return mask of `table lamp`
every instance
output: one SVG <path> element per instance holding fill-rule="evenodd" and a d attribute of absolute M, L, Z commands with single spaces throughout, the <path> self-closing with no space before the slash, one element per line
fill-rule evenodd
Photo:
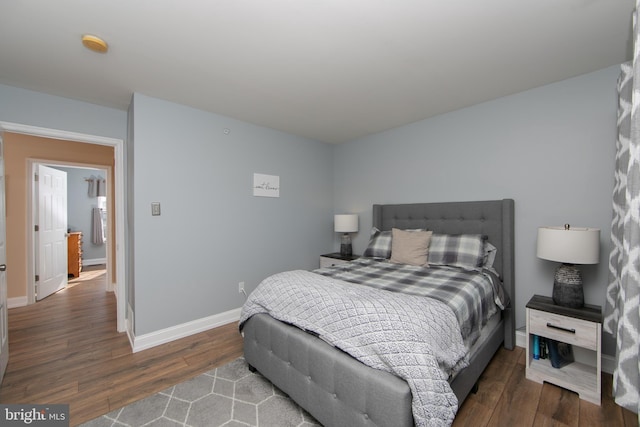
<path fill-rule="evenodd" d="M 572 228 L 568 223 L 562 227 L 542 227 L 538 228 L 537 245 L 537 257 L 543 259 L 562 263 L 556 270 L 554 278 L 553 292 L 552 296 L 555 304 L 572 308 L 581 308 L 584 304 L 584 296 L 582 284 L 582 277 L 580 271 L 574 264 L 598 264 L 599 258 L 600 229 L 591 228 Z"/>
<path fill-rule="evenodd" d="M 344 256 L 352 256 L 352 249 L 351 238 L 349 233 L 358 231 L 358 214 L 340 214 L 334 216 L 334 231 L 343 233 L 342 237 L 341 237 L 340 254 Z"/>

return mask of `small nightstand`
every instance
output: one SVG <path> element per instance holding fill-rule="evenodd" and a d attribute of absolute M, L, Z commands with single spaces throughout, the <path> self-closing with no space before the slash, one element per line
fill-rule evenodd
<path fill-rule="evenodd" d="M 348 256 L 342 255 L 339 253 L 332 253 L 328 254 L 320 255 L 320 268 L 330 267 L 333 266 L 349 262 L 359 258 L 360 256 L 356 255 L 352 255 Z"/>
<path fill-rule="evenodd" d="M 552 298 L 534 295 L 526 306 L 526 332 L 527 336 L 526 361 L 526 378 L 541 383 L 545 381 L 578 393 L 580 398 L 598 405 L 601 403 L 601 333 L 602 315 L 600 306 L 586 305 L 580 309 L 576 309 L 559 306 L 554 304 Z M 589 360 L 575 361 L 561 368 L 553 368 L 549 359 L 541 359 L 537 360 L 533 358 L 533 349 L 534 335 L 570 344 L 574 347 L 579 347 Z"/>

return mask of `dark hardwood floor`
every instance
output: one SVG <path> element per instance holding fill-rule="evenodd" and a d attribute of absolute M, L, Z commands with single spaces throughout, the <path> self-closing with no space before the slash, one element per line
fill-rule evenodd
<path fill-rule="evenodd" d="M 541 384 L 525 379 L 525 349 L 517 347 L 512 351 L 501 349 L 494 357 L 480 379 L 478 392 L 469 396 L 459 410 L 453 426 L 570 426 L 574 427 L 607 426 L 638 427 L 638 416 L 614 403 L 611 393 L 612 385 L 612 374 L 602 374 L 602 404 L 599 406 L 580 399 L 577 394 L 547 383 Z"/>
<path fill-rule="evenodd" d="M 72 280 L 67 288 L 33 305 L 9 309 L 9 362 L 5 376 L 0 388 L 0 403 L 70 404 L 70 425 L 77 425 L 233 360 L 242 354 L 242 339 L 235 324 L 231 324 L 146 350 L 132 353 L 127 335 L 116 331 L 116 302 L 113 293 L 106 292 L 105 271 L 87 268 L 78 279 Z"/>
<path fill-rule="evenodd" d="M 82 273 L 79 279 L 72 280 L 68 288 L 34 305 L 9 310 L 9 365 L 0 389 L 0 403 L 70 404 L 71 426 L 77 425 L 231 361 L 242 354 L 242 340 L 234 323 L 133 354 L 126 334 L 116 332 L 115 297 L 106 291 L 104 270 L 88 268 Z M 576 394 L 548 384 L 541 385 L 525 379 L 524 349 L 518 348 L 513 351 L 502 350 L 498 352 L 481 378 L 478 393 L 471 395 L 459 410 L 453 426 L 638 426 L 637 415 L 617 406 L 611 398 L 611 375 L 603 374 L 603 398 L 601 407 L 581 400 Z"/>

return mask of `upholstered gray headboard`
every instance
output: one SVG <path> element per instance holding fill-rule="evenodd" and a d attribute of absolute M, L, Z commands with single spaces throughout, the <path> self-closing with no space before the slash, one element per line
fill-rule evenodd
<path fill-rule="evenodd" d="M 381 230 L 421 228 L 444 234 L 483 234 L 488 236 L 488 241 L 492 243 L 498 250 L 494 266 L 502 278 L 505 289 L 509 295 L 511 304 L 504 313 L 505 325 L 505 347 L 512 348 L 515 343 L 515 314 L 513 310 L 515 302 L 514 243 L 514 202 L 511 198 L 501 200 L 460 202 L 400 204 L 373 205 L 373 226 Z"/>

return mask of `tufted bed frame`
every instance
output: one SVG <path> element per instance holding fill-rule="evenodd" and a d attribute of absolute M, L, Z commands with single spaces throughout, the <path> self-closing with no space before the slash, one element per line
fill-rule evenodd
<path fill-rule="evenodd" d="M 259 314 L 250 318 L 243 326 L 245 359 L 252 369 L 257 370 L 325 426 L 413 426 L 410 389 L 405 381 L 389 373 L 370 368 L 340 350 L 333 347 L 318 338 L 295 327 L 276 320 L 265 314 Z M 373 225 L 381 230 L 422 228 L 445 234 L 485 234 L 498 251 L 494 265 L 512 302 L 502 313 L 501 323 L 488 334 L 470 359 L 470 364 L 451 381 L 451 386 L 461 404 L 476 384 L 481 374 L 495 353 L 502 346 L 512 350 L 515 343 L 515 315 L 512 304 L 515 300 L 514 261 L 514 201 L 510 199 L 487 201 L 373 205 Z"/>

